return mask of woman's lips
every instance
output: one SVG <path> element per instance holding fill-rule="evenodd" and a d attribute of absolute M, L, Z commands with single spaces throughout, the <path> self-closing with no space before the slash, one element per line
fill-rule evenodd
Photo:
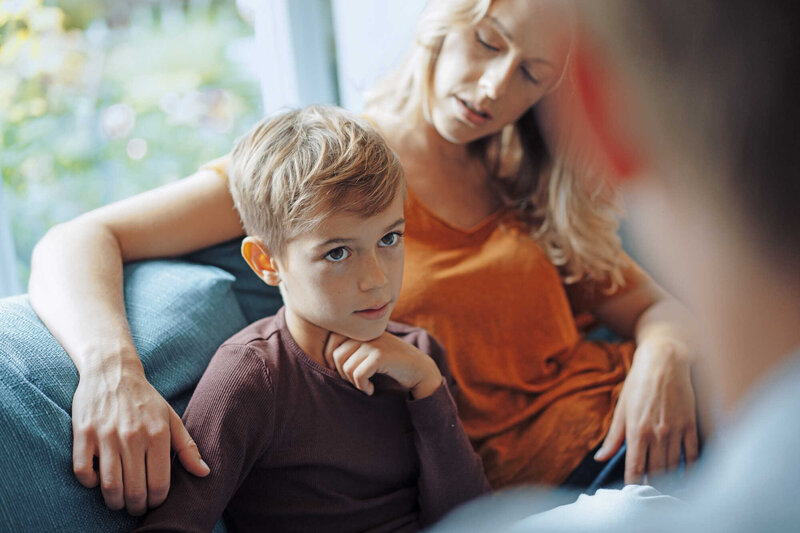
<path fill-rule="evenodd" d="M 361 310 L 355 312 L 355 314 L 363 318 L 370 320 L 376 320 L 384 317 L 387 312 L 388 312 L 389 304 L 388 302 L 379 307 L 369 308 Z"/>
<path fill-rule="evenodd" d="M 481 126 L 491 119 L 491 115 L 487 112 L 480 111 L 471 104 L 460 98 L 456 97 L 456 100 L 460 115 L 468 122 L 476 126 Z"/>

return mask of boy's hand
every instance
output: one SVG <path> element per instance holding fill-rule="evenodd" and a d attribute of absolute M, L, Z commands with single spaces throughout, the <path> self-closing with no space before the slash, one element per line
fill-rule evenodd
<path fill-rule="evenodd" d="M 370 396 L 375 390 L 370 378 L 376 374 L 384 374 L 392 378 L 410 391 L 414 399 L 420 399 L 431 395 L 442 383 L 443 378 L 435 362 L 427 355 L 412 345 L 385 331 L 381 336 L 370 341 L 357 341 L 331 332 L 322 354 L 329 367 L 336 370 L 342 377 L 350 382 L 358 389 Z"/>

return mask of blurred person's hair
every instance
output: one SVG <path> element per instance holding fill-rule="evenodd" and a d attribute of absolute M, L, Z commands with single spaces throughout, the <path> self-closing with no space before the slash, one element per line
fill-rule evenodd
<path fill-rule="evenodd" d="M 236 143 L 228 168 L 231 194 L 247 234 L 259 238 L 273 255 L 281 255 L 289 241 L 300 233 L 315 229 L 328 216 L 340 213 L 352 213 L 366 218 L 381 212 L 400 194 L 405 193 L 405 179 L 401 163 L 376 129 L 366 121 L 340 108 L 314 105 L 303 109 L 290 111 L 263 119 Z"/>
<path fill-rule="evenodd" d="M 606 290 L 610 291 L 623 284 L 621 242 L 618 235 L 619 219 L 622 213 L 617 193 L 606 182 L 593 176 L 593 167 L 583 158 L 558 155 L 546 144 L 539 116 L 536 111 L 538 104 L 525 112 L 516 123 L 509 125 L 496 134 L 470 143 L 469 150 L 483 160 L 501 197 L 510 205 L 518 209 L 533 235 L 559 270 L 565 283 L 572 283 L 587 279 L 601 282 Z M 409 56 L 400 68 L 379 82 L 367 95 L 366 113 L 377 113 L 389 111 L 404 115 L 421 113 L 430 121 L 429 107 L 436 64 L 446 35 L 454 28 L 475 26 L 487 13 L 493 0 L 430 0 L 417 23 L 415 44 Z M 568 90 L 568 79 L 559 90 Z M 564 3 L 569 9 L 572 0 Z"/>
<path fill-rule="evenodd" d="M 665 139 L 673 156 L 669 164 L 692 171 L 671 173 L 667 187 L 680 187 L 713 201 L 732 215 L 728 218 L 750 233 L 759 249 L 773 259 L 789 259 L 795 269 L 800 259 L 800 98 L 797 93 L 800 86 L 800 2 L 755 2 L 751 0 L 713 0 L 685 3 L 663 0 L 632 2 L 617 0 L 584 0 L 583 5 L 589 27 L 599 34 L 609 56 L 618 59 L 625 78 L 647 99 L 640 103 L 642 119 Z"/>

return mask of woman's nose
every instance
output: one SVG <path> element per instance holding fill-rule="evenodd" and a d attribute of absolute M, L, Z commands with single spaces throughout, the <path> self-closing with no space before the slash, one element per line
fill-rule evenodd
<path fill-rule="evenodd" d="M 516 59 L 513 57 L 506 57 L 502 58 L 498 58 L 490 64 L 479 81 L 479 87 L 488 98 L 492 100 L 496 100 L 504 95 L 512 78 L 514 72 L 516 68 Z"/>

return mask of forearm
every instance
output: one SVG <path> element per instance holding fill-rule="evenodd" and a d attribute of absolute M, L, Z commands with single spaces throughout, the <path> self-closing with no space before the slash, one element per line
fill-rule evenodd
<path fill-rule="evenodd" d="M 459 505 L 488 492 L 490 488 L 485 476 L 481 459 L 474 451 L 463 427 L 457 416 L 457 410 L 446 384 L 442 382 L 439 388 L 431 395 L 423 399 L 411 401 L 409 406 L 415 431 L 415 439 L 420 462 L 419 495 L 421 523 L 426 526 L 434 522 Z"/>
<path fill-rule="evenodd" d="M 101 224 L 90 220 L 78 219 L 55 227 L 37 244 L 33 254 L 29 290 L 31 305 L 59 343 L 63 346 L 82 376 L 91 372 L 117 371 L 122 372 L 143 372 L 129 329 L 124 307 L 122 261 L 120 247 L 114 235 Z"/>

